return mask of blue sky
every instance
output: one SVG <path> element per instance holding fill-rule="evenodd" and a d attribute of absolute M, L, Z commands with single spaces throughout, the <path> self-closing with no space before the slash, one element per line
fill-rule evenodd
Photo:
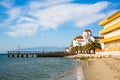
<path fill-rule="evenodd" d="M 92 32 L 94 36 L 98 36 L 100 34 L 98 33 L 103 27 L 98 26 L 99 21 L 108 16 L 112 14 L 116 11 L 120 9 L 120 0 L 0 0 L 0 50 L 9 50 L 17 48 L 18 45 L 21 45 L 22 48 L 32 47 L 47 46 L 51 46 L 64 47 L 69 46 L 74 36 L 81 35 L 84 30 L 86 29 L 90 29 Z"/>

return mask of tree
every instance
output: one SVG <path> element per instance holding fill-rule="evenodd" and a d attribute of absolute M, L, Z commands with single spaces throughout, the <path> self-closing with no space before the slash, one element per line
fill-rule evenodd
<path fill-rule="evenodd" d="M 71 47 L 71 53 L 74 54 L 78 54 L 79 52 L 79 46 L 74 46 L 76 47 Z"/>
<path fill-rule="evenodd" d="M 73 47 L 73 42 L 72 40 L 70 47 Z"/>
<path fill-rule="evenodd" d="M 71 54 L 75 54 L 76 50 L 76 48 L 75 47 L 71 47 Z"/>
<path fill-rule="evenodd" d="M 100 43 L 92 41 L 93 40 L 89 40 L 89 43 L 85 44 L 87 45 L 81 46 L 72 47 L 74 46 L 71 47 L 71 53 L 73 54 L 77 54 L 75 53 L 79 54 L 77 53 L 87 54 L 91 54 L 91 52 L 92 50 L 94 55 L 95 53 L 95 49 L 101 49 L 101 47 Z"/>
<path fill-rule="evenodd" d="M 82 46 L 78 46 L 78 51 L 81 55 L 82 53 Z"/>
<path fill-rule="evenodd" d="M 89 43 L 88 43 L 91 50 L 93 50 L 94 55 L 95 53 L 95 49 L 101 49 L 101 44 L 97 42 L 93 42 L 92 40 L 89 40 Z"/>

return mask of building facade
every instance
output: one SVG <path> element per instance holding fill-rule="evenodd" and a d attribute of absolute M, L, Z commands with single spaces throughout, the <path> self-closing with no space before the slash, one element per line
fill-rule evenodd
<path fill-rule="evenodd" d="M 100 35 L 104 36 L 104 39 L 103 39 L 99 42 L 104 43 L 105 48 L 104 49 L 105 52 L 116 52 L 120 53 L 120 10 L 110 16 L 102 20 L 99 24 L 100 26 L 104 26 L 104 29 L 99 32 L 100 34 Z"/>
<path fill-rule="evenodd" d="M 99 40 L 104 38 L 102 37 L 98 37 L 92 36 L 92 32 L 90 30 L 86 29 L 86 31 L 85 29 L 82 35 L 83 36 L 77 36 L 73 39 L 72 44 L 73 47 L 79 46 L 83 46 L 87 44 L 88 42 L 89 44 L 89 40 L 96 41 L 97 42 L 101 41 Z"/>

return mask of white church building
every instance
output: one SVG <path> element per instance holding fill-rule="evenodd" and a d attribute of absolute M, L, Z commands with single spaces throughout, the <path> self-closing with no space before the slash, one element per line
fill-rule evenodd
<path fill-rule="evenodd" d="M 85 29 L 82 35 L 83 36 L 78 36 L 74 37 L 73 42 L 72 40 L 72 45 L 73 47 L 78 46 L 82 46 L 88 43 L 89 41 L 90 40 L 98 42 L 101 41 L 99 40 L 104 38 L 102 37 L 98 37 L 92 36 L 92 32 L 90 30 L 86 29 L 86 31 Z M 103 49 L 103 46 L 102 47 Z"/>

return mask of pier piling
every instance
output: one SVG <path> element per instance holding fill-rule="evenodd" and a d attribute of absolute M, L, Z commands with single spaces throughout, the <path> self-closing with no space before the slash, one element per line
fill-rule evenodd
<path fill-rule="evenodd" d="M 51 50 L 51 52 L 47 52 L 35 51 L 8 51 L 8 57 L 10 57 L 15 58 L 13 57 L 21 58 L 19 57 L 23 58 L 26 57 L 24 58 L 33 57 L 62 57 L 70 55 L 71 54 L 63 51 L 52 52 Z"/>

